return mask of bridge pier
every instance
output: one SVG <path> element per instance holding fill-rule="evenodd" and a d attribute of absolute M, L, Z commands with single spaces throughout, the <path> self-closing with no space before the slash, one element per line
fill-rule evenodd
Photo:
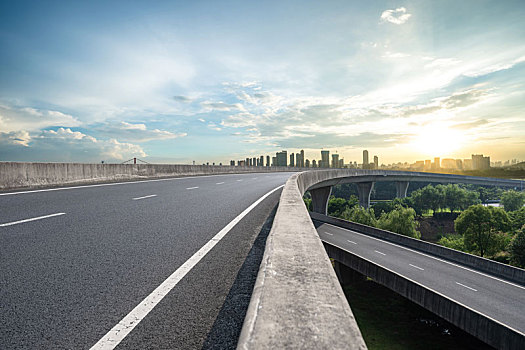
<path fill-rule="evenodd" d="M 311 195 L 312 201 L 313 212 L 319 213 L 327 216 L 327 211 L 328 203 L 332 188 L 330 185 L 325 187 L 318 188 L 309 191 Z"/>
<path fill-rule="evenodd" d="M 370 195 L 374 185 L 374 182 L 359 182 L 357 183 L 356 183 L 358 191 L 359 203 L 360 206 L 364 208 L 369 208 L 370 204 Z"/>
<path fill-rule="evenodd" d="M 399 198 L 406 198 L 408 189 L 409 183 L 408 181 L 398 181 L 394 184 L 396 185 L 396 197 Z"/>

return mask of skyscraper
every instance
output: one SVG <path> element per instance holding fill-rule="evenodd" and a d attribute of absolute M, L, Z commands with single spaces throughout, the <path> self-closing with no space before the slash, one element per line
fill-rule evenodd
<path fill-rule="evenodd" d="M 286 167 L 288 159 L 287 158 L 287 152 L 288 151 L 284 150 L 280 152 L 275 153 L 277 154 L 276 155 L 277 166 L 282 166 Z"/>
<path fill-rule="evenodd" d="M 324 168 L 328 168 L 330 165 L 329 156 L 330 158 L 330 151 L 321 150 L 321 162 L 320 167 Z"/>
<path fill-rule="evenodd" d="M 305 161 L 304 150 L 301 150 L 300 153 L 300 165 L 298 166 L 303 167 L 307 166 L 305 165 Z"/>
<path fill-rule="evenodd" d="M 379 165 L 378 162 L 379 164 L 378 160 L 378 156 L 374 156 L 374 169 L 378 169 Z"/>
<path fill-rule="evenodd" d="M 332 168 L 338 168 L 339 166 L 339 155 L 337 154 L 332 154 Z"/>
<path fill-rule="evenodd" d="M 290 161 L 289 159 L 289 165 L 290 167 L 294 167 L 295 166 L 294 157 L 294 153 L 292 153 L 294 152 L 290 153 L 289 157 Z"/>
<path fill-rule="evenodd" d="M 268 154 L 266 157 L 266 165 L 267 167 L 271 166 L 270 160 L 270 156 Z"/>
<path fill-rule="evenodd" d="M 363 153 L 363 162 L 362 167 L 363 169 L 367 169 L 368 167 L 369 159 L 369 155 L 367 150 L 364 150 Z"/>

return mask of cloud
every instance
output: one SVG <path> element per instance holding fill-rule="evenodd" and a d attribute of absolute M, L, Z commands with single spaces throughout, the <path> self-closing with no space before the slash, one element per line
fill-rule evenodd
<path fill-rule="evenodd" d="M 30 136 L 27 131 L 21 131 L 17 133 L 0 133 L 0 160 L 25 161 L 68 162 L 100 162 L 101 160 L 112 161 L 120 161 L 135 157 L 145 157 L 147 153 L 138 145 L 130 143 L 120 142 L 115 139 L 101 140 L 86 134 L 66 128 L 59 128 L 56 130 L 45 130 L 38 134 Z M 17 139 L 22 140 L 17 142 Z"/>
<path fill-rule="evenodd" d="M 243 110 L 244 108 L 241 103 L 232 104 L 228 104 L 221 101 L 220 102 L 216 102 L 204 101 L 206 102 L 201 102 L 201 106 L 205 108 L 206 110 L 211 111 L 215 110 L 220 111 L 222 111 Z"/>
<path fill-rule="evenodd" d="M 394 10 L 393 9 L 389 10 L 385 10 L 381 15 L 381 21 L 384 22 L 388 22 L 399 25 L 405 23 L 411 16 L 404 7 L 401 7 Z"/>
<path fill-rule="evenodd" d="M 81 125 L 80 121 L 74 117 L 68 114 L 53 110 L 39 109 L 28 107 L 24 107 L 12 106 L 4 104 L 0 104 L 0 129 L 4 132 L 18 131 L 21 130 L 34 131 L 53 126 L 73 127 Z"/>
<path fill-rule="evenodd" d="M 489 121 L 485 119 L 480 119 L 478 120 L 472 121 L 470 122 L 458 123 L 451 126 L 451 128 L 455 129 L 464 130 L 468 130 L 479 127 L 480 126 L 485 125 L 489 123 Z"/>
<path fill-rule="evenodd" d="M 172 97 L 173 99 L 174 100 L 181 103 L 190 103 L 194 101 L 194 99 L 184 96 L 177 95 Z"/>
<path fill-rule="evenodd" d="M 174 133 L 169 131 L 156 129 L 148 129 L 146 125 L 141 123 L 135 124 L 123 121 L 118 123 L 105 123 L 94 128 L 98 133 L 106 137 L 117 138 L 121 140 L 139 142 L 146 142 L 156 140 L 174 139 L 175 138 L 187 136 L 187 133 Z"/>

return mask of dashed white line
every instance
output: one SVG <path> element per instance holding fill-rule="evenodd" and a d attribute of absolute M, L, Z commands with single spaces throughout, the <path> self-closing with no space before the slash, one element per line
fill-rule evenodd
<path fill-rule="evenodd" d="M 424 271 L 424 269 L 415 265 L 411 264 L 408 264 L 411 266 L 422 271 Z"/>
<path fill-rule="evenodd" d="M 194 187 L 185 188 L 188 190 L 198 189 L 200 187 L 196 186 Z"/>
<path fill-rule="evenodd" d="M 115 348 L 149 313 L 182 279 L 193 267 L 197 265 L 228 232 L 260 203 L 266 198 L 276 191 L 285 186 L 281 185 L 265 194 L 247 208 L 221 230 L 174 272 L 117 324 L 94 345 L 90 350 L 110 350 Z"/>
<path fill-rule="evenodd" d="M 374 251 L 379 254 L 387 256 L 386 255 L 386 254 L 376 250 Z"/>
<path fill-rule="evenodd" d="M 458 282 L 454 282 L 457 284 L 470 290 L 477 292 L 477 290 L 475 289 L 470 287 Z"/>
<path fill-rule="evenodd" d="M 57 216 L 65 215 L 65 213 L 56 213 L 54 214 L 53 214 L 37 217 L 21 220 L 7 223 L 1 224 L 0 223 L 0 227 L 4 227 L 22 223 L 34 221 Z"/>
<path fill-rule="evenodd" d="M 216 185 L 220 185 L 226 183 L 224 182 L 218 182 L 220 183 L 216 183 Z"/>
<path fill-rule="evenodd" d="M 256 176 L 255 178 L 251 178 L 254 180 L 258 179 Z"/>
<path fill-rule="evenodd" d="M 235 180 L 238 182 L 244 181 L 241 179 L 237 179 L 239 180 Z"/>
<path fill-rule="evenodd" d="M 152 195 L 148 195 L 146 196 L 133 198 L 133 200 L 139 200 L 149 198 L 155 197 L 158 195 L 154 194 Z"/>
<path fill-rule="evenodd" d="M 334 233 L 324 232 L 325 234 L 330 235 L 332 236 L 333 234 Z"/>
<path fill-rule="evenodd" d="M 356 246 L 357 243 L 353 241 L 349 240 L 346 241 L 352 244 L 355 244 Z"/>

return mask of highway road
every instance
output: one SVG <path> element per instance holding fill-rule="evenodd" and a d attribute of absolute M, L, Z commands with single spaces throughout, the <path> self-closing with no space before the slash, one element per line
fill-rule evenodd
<path fill-rule="evenodd" d="M 292 173 L 203 176 L 69 187 L 0 194 L 0 349 L 133 349 L 158 348 L 191 349 L 235 346 L 258 268 L 257 256 L 264 250 L 264 241 L 259 238 L 269 227 L 268 218 L 277 204 L 282 186 Z"/>
<path fill-rule="evenodd" d="M 525 287 L 448 261 L 431 256 L 421 252 L 360 233 L 328 224 L 315 221 L 315 223 L 320 237 L 323 241 L 370 261 L 380 266 L 418 283 L 476 311 L 512 328 L 525 336 Z"/>

